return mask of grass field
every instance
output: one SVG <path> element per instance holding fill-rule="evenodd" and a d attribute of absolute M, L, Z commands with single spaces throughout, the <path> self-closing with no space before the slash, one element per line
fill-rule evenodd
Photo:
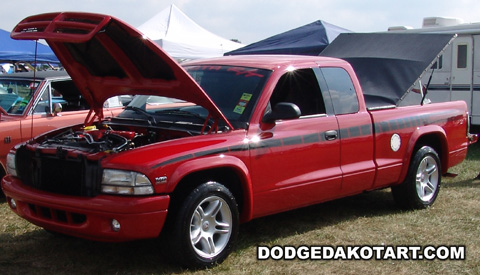
<path fill-rule="evenodd" d="M 238 243 L 234 251 L 223 264 L 207 270 L 185 270 L 164 261 L 159 252 L 160 242 L 153 240 L 124 243 L 100 243 L 52 235 L 39 228 L 28 223 L 12 213 L 4 199 L 0 199 L 0 274 L 185 274 L 303 274 L 309 273 L 362 274 L 480 274 L 480 180 L 475 179 L 480 171 L 480 143 L 470 147 L 468 160 L 451 170 L 460 175 L 453 179 L 444 179 L 440 194 L 432 208 L 419 211 L 402 211 L 394 203 L 389 189 L 377 191 L 254 220 L 241 226 Z M 466 260 L 461 261 L 455 260 L 368 260 L 345 261 L 337 260 L 267 260 L 257 261 L 257 245 L 275 246 L 327 245 L 334 246 L 361 245 L 436 245 L 466 245 Z"/>

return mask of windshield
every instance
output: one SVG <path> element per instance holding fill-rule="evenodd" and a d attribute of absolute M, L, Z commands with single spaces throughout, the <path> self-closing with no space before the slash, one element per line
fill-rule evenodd
<path fill-rule="evenodd" d="M 271 71 L 253 68 L 242 67 L 224 66 L 213 65 L 211 66 L 190 66 L 184 67 L 187 71 L 202 88 L 231 123 L 248 123 L 261 91 Z"/>
<path fill-rule="evenodd" d="M 261 91 L 271 72 L 266 70 L 242 67 L 222 66 L 187 66 L 185 69 L 203 89 L 230 122 L 236 128 L 246 128 Z M 147 96 L 141 95 L 134 98 L 123 113 L 118 116 L 120 118 L 131 118 L 147 120 L 151 124 L 156 124 L 163 123 L 167 120 L 177 124 L 194 123 L 202 124 L 208 117 L 208 111 L 204 108 L 191 103 L 176 99 L 159 96 Z M 219 122 L 221 127 L 223 122 Z"/>
<path fill-rule="evenodd" d="M 0 79 L 0 106 L 9 114 L 15 114 L 20 115 L 24 113 L 26 107 L 29 103 L 34 93 L 37 86 L 38 86 L 38 82 L 35 82 L 28 80 L 2 79 Z"/>

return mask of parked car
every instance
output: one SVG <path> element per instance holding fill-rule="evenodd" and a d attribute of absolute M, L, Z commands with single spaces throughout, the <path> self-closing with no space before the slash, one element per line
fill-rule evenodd
<path fill-rule="evenodd" d="M 31 72 L 7 74 L 0 75 L 0 178 L 6 174 L 6 157 L 9 150 L 16 144 L 29 139 L 44 132 L 74 124 L 82 123 L 91 108 L 79 91 L 69 75 L 64 71 L 40 71 L 38 72 Z M 123 106 L 117 97 L 112 97 L 105 102 L 105 116 L 112 116 L 121 112 Z"/>
<path fill-rule="evenodd" d="M 399 107 L 381 89 L 372 96 L 376 108 L 370 109 L 353 66 L 345 60 L 318 56 L 237 56 L 186 62 L 183 68 L 153 42 L 125 23 L 111 16 L 81 13 L 54 13 L 28 17 L 12 31 L 14 39 L 46 39 L 77 83 L 83 83 L 79 90 L 99 119 L 46 133 L 16 146 L 9 152 L 7 164 L 9 174 L 2 179 L 2 186 L 11 210 L 27 220 L 50 231 L 98 241 L 126 241 L 159 237 L 162 232 L 173 259 L 187 266 L 211 266 L 224 260 L 233 249 L 240 224 L 259 217 L 381 188 L 391 187 L 396 201 L 403 207 L 421 209 L 432 205 L 437 198 L 442 176 L 466 158 L 467 146 L 478 138 L 468 134 L 469 121 L 466 103 L 462 101 Z M 102 102 L 110 96 L 137 95 L 120 115 L 107 119 L 101 113 Z M 164 107 L 165 98 L 175 98 L 181 106 Z M 419 78 L 415 75 L 406 80 L 412 84 Z M 395 89 L 398 81 L 384 84 Z M 411 62 L 415 67 L 422 62 Z"/>

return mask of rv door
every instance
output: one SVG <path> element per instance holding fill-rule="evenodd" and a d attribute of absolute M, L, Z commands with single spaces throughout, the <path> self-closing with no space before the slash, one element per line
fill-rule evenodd
<path fill-rule="evenodd" d="M 473 53 L 472 55 L 473 47 L 473 40 L 471 36 L 459 36 L 453 41 L 452 62 L 452 72 L 451 83 L 452 91 L 451 100 L 463 100 L 467 102 L 469 110 L 471 111 L 472 94 L 473 68 Z"/>
<path fill-rule="evenodd" d="M 472 125 L 480 125 L 480 64 L 480 60 L 477 55 L 480 54 L 480 35 L 473 35 L 474 51 L 478 57 L 474 58 L 473 71 L 474 69 L 473 78 L 473 83 L 472 102 L 471 113 L 470 111 L 471 117 Z"/>

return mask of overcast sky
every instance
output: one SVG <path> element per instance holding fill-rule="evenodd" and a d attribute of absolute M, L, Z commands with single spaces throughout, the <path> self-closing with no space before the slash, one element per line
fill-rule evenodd
<path fill-rule="evenodd" d="M 237 39 L 246 45 L 309 23 L 320 20 L 357 32 L 363 32 L 386 31 L 389 26 L 407 25 L 416 28 L 420 28 L 424 17 L 440 16 L 462 18 L 466 23 L 473 22 L 480 22 L 480 0 L 374 0 L 268 0 L 3 0 L 0 9 L 0 28 L 9 31 L 21 20 L 27 16 L 46 12 L 65 11 L 82 11 L 100 13 L 112 15 L 136 27 L 140 25 L 173 3 L 198 24 L 211 32 L 228 39 Z"/>

